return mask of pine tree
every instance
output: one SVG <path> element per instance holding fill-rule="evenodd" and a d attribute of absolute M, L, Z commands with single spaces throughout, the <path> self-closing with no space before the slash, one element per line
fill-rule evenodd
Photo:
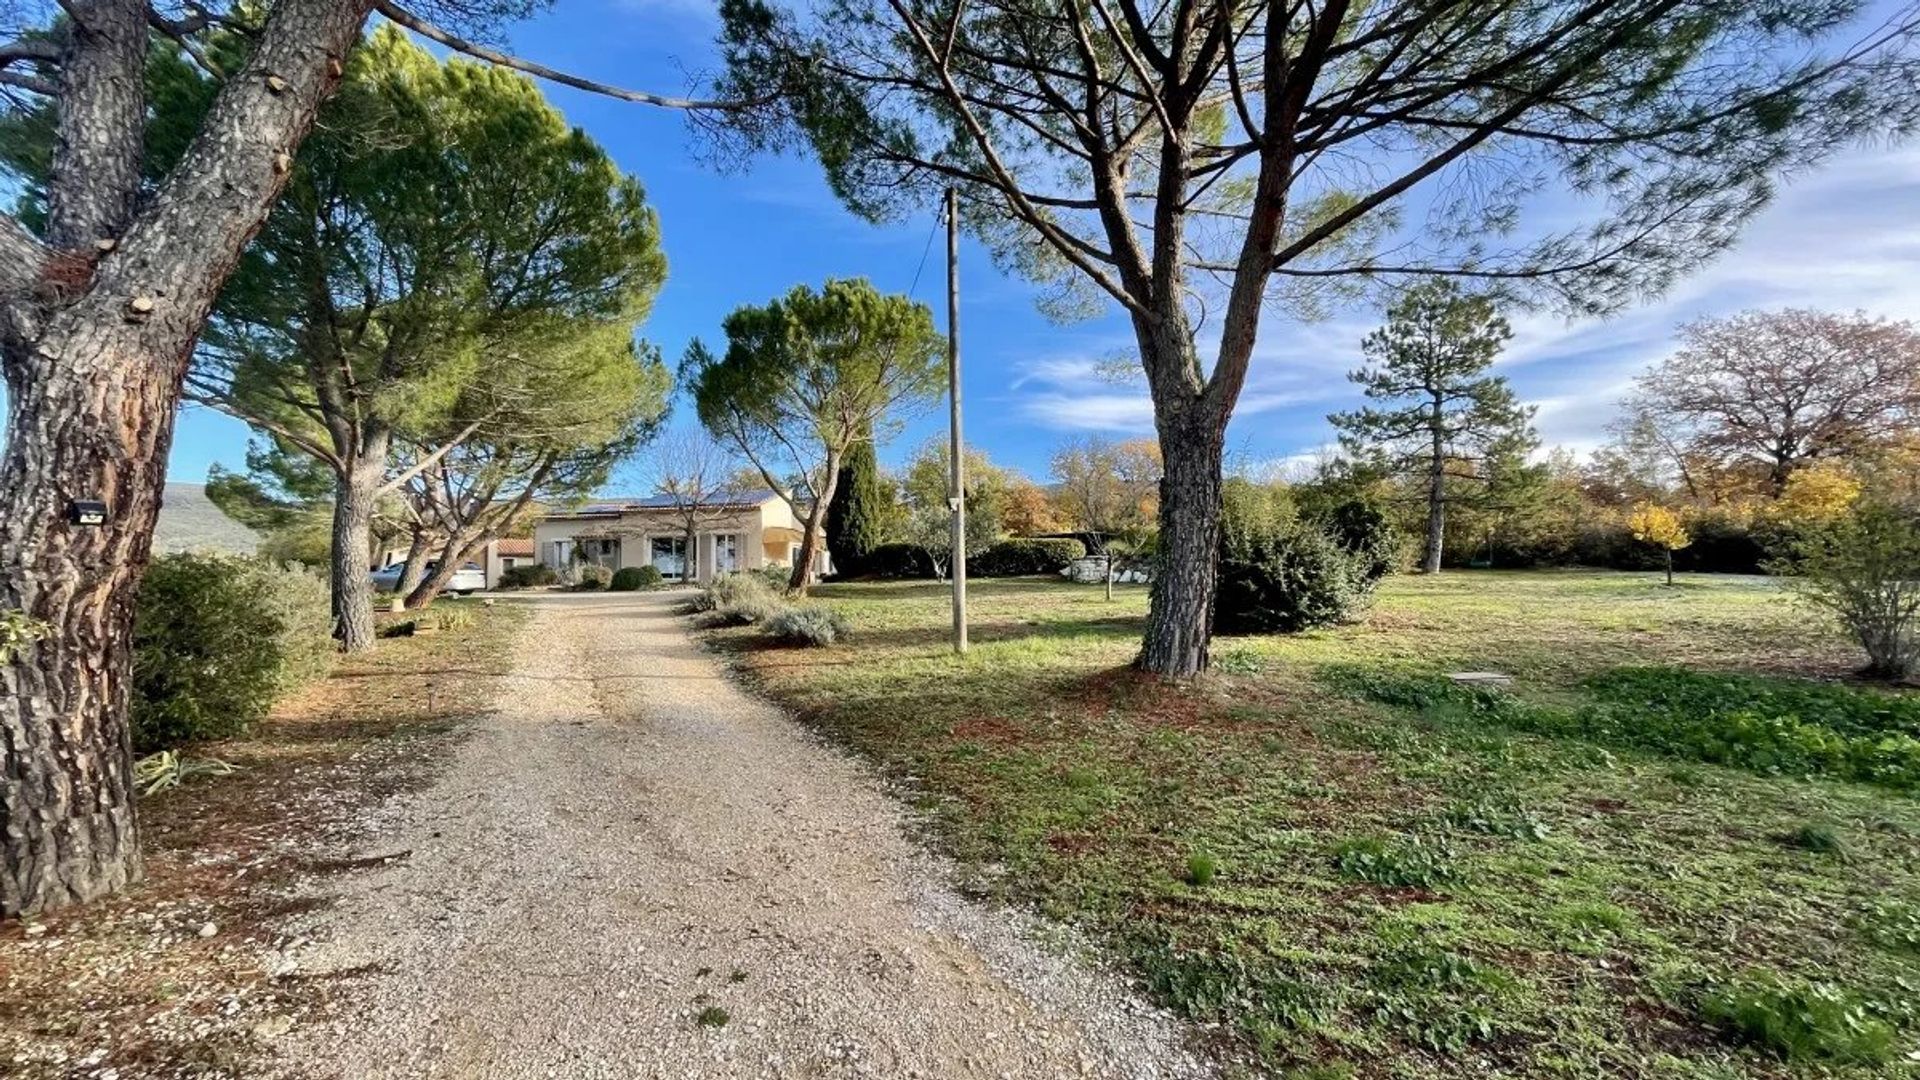
<path fill-rule="evenodd" d="M 1419 474 L 1425 481 L 1426 522 L 1423 570 L 1438 573 L 1444 546 L 1446 507 L 1462 482 L 1484 486 L 1484 463 L 1499 455 L 1524 454 L 1536 440 L 1530 426 L 1533 408 L 1520 405 L 1503 377 L 1485 374 L 1513 332 L 1488 297 L 1463 294 L 1449 280 L 1436 279 L 1410 289 L 1388 310 L 1388 323 L 1367 336 L 1362 349 L 1374 365 L 1349 374 L 1371 400 L 1390 404 L 1329 416 L 1349 453 L 1382 460 L 1391 470 Z"/>

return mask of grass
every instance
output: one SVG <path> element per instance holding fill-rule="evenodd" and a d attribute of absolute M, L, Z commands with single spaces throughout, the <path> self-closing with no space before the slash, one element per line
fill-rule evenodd
<path fill-rule="evenodd" d="M 1380 702 L 1338 687 L 1333 671 L 1499 670 L 1514 675 L 1517 699 L 1536 709 L 1581 710 L 1623 669 L 1682 668 L 1751 689 L 1804 691 L 1835 716 L 1861 715 L 1817 684 L 1844 680 L 1858 657 L 1767 579 L 1689 577 L 1667 590 L 1654 574 L 1480 572 L 1390 580 L 1361 624 L 1289 637 L 1220 640 L 1218 672 L 1185 687 L 1140 679 L 1127 670 L 1141 630 L 1145 593 L 1034 580 L 989 580 L 972 588 L 972 653 L 949 653 L 945 587 L 928 583 L 852 584 L 819 589 L 854 629 L 848 643 L 806 652 L 767 648 L 751 631 L 717 630 L 715 638 L 768 693 L 912 785 L 930 839 L 955 857 L 978 894 L 1034 907 L 1090 930 L 1164 1003 L 1230 1033 L 1232 1053 L 1252 1069 L 1285 1075 L 1395 1077 L 1894 1077 L 1920 1036 L 1920 801 L 1889 787 L 1733 768 L 1630 744 L 1515 729 L 1469 713 Z"/>

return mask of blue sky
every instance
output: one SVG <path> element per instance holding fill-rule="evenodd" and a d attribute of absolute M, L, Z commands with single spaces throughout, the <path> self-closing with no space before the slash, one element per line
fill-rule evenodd
<path fill-rule="evenodd" d="M 1538 425 L 1545 440 L 1585 451 L 1602 442 L 1613 407 L 1634 373 L 1669 350 L 1676 326 L 1692 318 L 1758 307 L 1803 306 L 1920 319 L 1920 147 L 1860 149 L 1788 185 L 1732 251 L 1661 299 L 1606 320 L 1572 324 L 1548 315 L 1514 314 L 1516 337 L 1501 365 L 1522 397 L 1539 405 Z M 679 115 L 549 86 L 549 97 L 644 183 L 660 215 L 670 275 L 644 333 L 675 359 L 692 336 L 718 339 L 720 321 L 732 308 L 833 276 L 866 276 L 886 291 L 913 291 L 944 317 L 942 241 L 928 247 L 932 214 L 882 228 L 869 225 L 840 209 L 810 159 L 759 159 L 746 172 L 722 173 L 698 161 L 696 140 Z M 979 248 L 963 241 L 961 318 L 969 439 L 1002 463 L 1044 479 L 1051 451 L 1066 439 L 1091 433 L 1123 437 L 1151 433 L 1151 411 L 1142 390 L 1089 378 L 1091 365 L 1128 347 L 1131 335 L 1114 315 L 1060 327 L 1037 313 L 1031 286 L 997 274 Z M 559 0 L 556 9 L 508 33 L 513 50 L 557 67 L 643 89 L 678 93 L 712 65 L 713 6 L 703 0 Z M 1306 325 L 1272 312 L 1264 321 L 1255 365 L 1229 437 L 1234 455 L 1250 461 L 1307 460 L 1332 438 L 1324 416 L 1357 400 L 1344 375 L 1357 361 L 1359 339 L 1380 317 L 1366 306 Z M 241 466 L 247 429 L 230 419 L 192 408 L 183 414 L 169 467 L 174 479 L 199 480 L 212 462 Z M 918 415 L 880 456 L 895 463 L 944 427 L 944 409 Z M 622 478 L 633 487 L 643 468 Z"/>

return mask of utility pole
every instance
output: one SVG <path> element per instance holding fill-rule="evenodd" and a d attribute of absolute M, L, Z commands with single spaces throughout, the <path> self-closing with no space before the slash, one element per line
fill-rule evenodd
<path fill-rule="evenodd" d="M 946 194 L 948 277 L 948 341 L 950 408 L 950 485 L 953 645 L 956 653 L 964 654 L 968 649 L 966 576 L 965 479 L 959 340 L 957 189 L 949 187 Z"/>

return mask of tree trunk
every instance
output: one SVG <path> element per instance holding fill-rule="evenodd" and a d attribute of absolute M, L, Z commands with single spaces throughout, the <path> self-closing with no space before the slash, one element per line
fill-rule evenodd
<path fill-rule="evenodd" d="M 346 471 L 337 476 L 331 540 L 331 601 L 334 636 L 345 653 L 371 649 L 375 642 L 373 607 L 374 590 L 369 577 L 371 524 L 378 491 L 385 474 L 386 457 L 383 439 L 378 453 L 366 452 L 350 462 Z"/>
<path fill-rule="evenodd" d="M 1672 548 L 1665 548 L 1666 585 L 1671 588 L 1674 583 L 1674 553 Z"/>
<path fill-rule="evenodd" d="M 1159 433 L 1165 463 L 1160 502 L 1161 559 L 1153 585 L 1145 637 L 1136 666 L 1145 671 L 1169 677 L 1188 677 L 1207 669 L 1219 553 L 1225 418 L 1197 401 L 1193 407 L 1161 419 Z"/>
<path fill-rule="evenodd" d="M 1429 575 L 1441 572 L 1444 543 L 1445 513 L 1445 445 L 1437 431 L 1433 440 L 1433 457 L 1430 472 L 1425 544 L 1423 559 L 1423 571 Z"/>
<path fill-rule="evenodd" d="M 789 581 L 789 591 L 795 595 L 804 597 L 813 577 L 813 564 L 819 545 L 819 538 L 823 531 L 823 522 L 827 507 L 837 487 L 842 454 L 830 453 L 824 472 L 826 479 L 826 490 L 815 492 L 807 517 L 801 547 Z"/>
<path fill-rule="evenodd" d="M 425 576 L 426 557 L 431 547 L 429 531 L 421 525 L 414 525 L 411 529 L 409 548 L 395 591 L 402 596 L 410 596 L 418 587 Z"/>
<path fill-rule="evenodd" d="M 0 610 L 21 610 L 47 627 L 44 637 L 0 669 L 0 746 L 5 752 L 0 781 L 0 917 L 96 899 L 141 878 L 132 777 L 129 705 L 132 618 L 137 584 L 147 564 L 175 414 L 172 404 L 180 365 L 162 362 L 137 328 L 116 320 L 67 320 L 30 346 L 9 344 L 4 353 L 9 386 L 8 440 L 0 466 Z M 100 526 L 74 525 L 68 518 L 72 498 L 104 501 L 108 519 Z M 183 361 L 187 341 L 174 342 L 175 356 Z"/>
<path fill-rule="evenodd" d="M 462 564 L 470 558 L 470 552 L 486 543 L 485 538 L 469 541 L 466 537 L 457 534 L 449 537 L 442 546 L 433 572 L 427 575 L 405 594 L 404 606 L 408 609 L 426 608 L 441 593 Z"/>
<path fill-rule="evenodd" d="M 99 897 L 141 877 L 128 718 L 134 593 L 148 560 L 181 386 L 190 352 L 222 286 L 286 179 L 284 156 L 298 149 L 370 6 L 366 0 L 281 0 L 272 5 L 248 61 L 228 78 L 179 165 L 128 218 L 139 162 L 145 35 L 122 39 L 119 29 L 146 18 L 143 4 L 69 6 L 87 25 L 68 46 L 50 188 L 49 249 L 9 218 L 0 218 L 0 361 L 8 392 L 7 441 L 0 459 L 0 610 L 18 610 L 47 627 L 43 638 L 0 663 L 0 915 L 24 914 Z M 105 502 L 108 519 L 96 527 L 69 523 L 71 500 Z"/>

